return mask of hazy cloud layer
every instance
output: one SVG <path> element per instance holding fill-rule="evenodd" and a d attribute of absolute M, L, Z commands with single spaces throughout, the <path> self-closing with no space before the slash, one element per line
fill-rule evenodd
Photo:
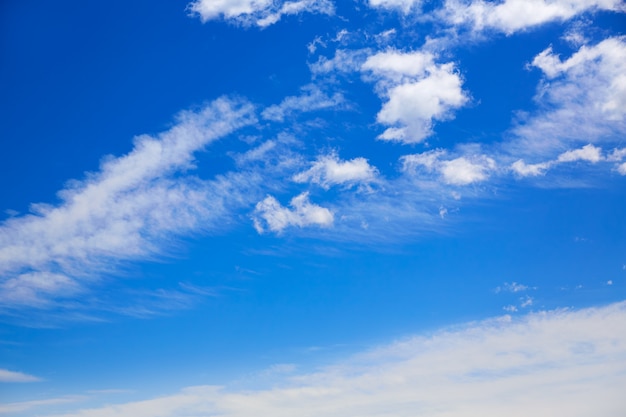
<path fill-rule="evenodd" d="M 363 353 L 310 374 L 290 374 L 275 386 L 260 390 L 233 391 L 225 387 L 205 386 L 189 387 L 173 395 L 131 403 L 107 406 L 64 414 L 63 417 L 110 417 L 131 415 L 135 417 L 188 417 L 202 415 L 218 415 L 222 417 L 268 417 L 317 416 L 358 417 L 378 416 L 411 417 L 418 415 L 431 417 L 480 416 L 488 417 L 515 416 L 553 417 L 555 411 L 571 417 L 603 416 L 620 417 L 626 405 L 622 392 L 626 379 L 626 303 L 575 311 L 563 310 L 533 313 L 515 318 L 507 316 L 469 324 L 454 329 L 438 331 L 430 335 L 410 338 Z"/>

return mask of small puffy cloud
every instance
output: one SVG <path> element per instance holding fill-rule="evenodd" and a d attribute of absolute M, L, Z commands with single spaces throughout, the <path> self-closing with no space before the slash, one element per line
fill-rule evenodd
<path fill-rule="evenodd" d="M 308 170 L 297 174 L 293 177 L 294 181 L 301 183 L 310 182 L 321 186 L 326 189 L 334 185 L 352 185 L 360 183 L 368 183 L 376 179 L 377 172 L 376 168 L 371 166 L 365 158 L 360 157 L 345 161 L 340 160 L 336 153 L 321 156 L 316 160 Z"/>
<path fill-rule="evenodd" d="M 595 163 L 599 162 L 602 158 L 601 149 L 590 144 L 588 144 L 582 148 L 565 152 L 559 155 L 557 159 L 558 162 L 566 162 L 585 161 Z"/>
<path fill-rule="evenodd" d="M 616 168 L 618 173 L 620 173 L 622 175 L 626 175 L 626 162 L 621 164 Z"/>
<path fill-rule="evenodd" d="M 494 30 L 509 34 L 524 30 L 554 21 L 565 21 L 588 11 L 601 10 L 611 10 L 615 11 L 624 10 L 623 0 L 513 0 L 495 1 L 473 0 L 446 0 L 444 7 L 439 13 L 442 18 L 451 25 L 469 25 L 473 31 L 478 32 L 488 29 Z"/>
<path fill-rule="evenodd" d="M 418 154 L 406 155 L 401 158 L 403 166 L 403 171 L 413 173 L 420 169 L 428 173 L 437 172 L 443 181 L 448 184 L 461 186 L 484 181 L 489 177 L 490 173 L 496 169 L 496 164 L 495 160 L 485 155 L 466 155 L 451 159 L 445 159 L 447 153 L 442 150 L 435 150 Z"/>
<path fill-rule="evenodd" d="M 377 115 L 377 122 L 390 127 L 380 135 L 378 139 L 411 143 L 417 143 L 432 135 L 433 121 L 447 120 L 453 118 L 453 110 L 460 108 L 468 102 L 469 98 L 462 89 L 462 81 L 453 63 L 436 64 L 432 53 L 419 51 L 407 53 L 395 50 L 388 50 L 368 57 L 361 68 L 368 78 L 376 82 L 378 93 L 387 100 Z"/>
<path fill-rule="evenodd" d="M 222 19 L 247 25 L 256 25 L 260 27 L 266 27 L 279 21 L 284 15 L 293 15 L 306 12 L 311 13 L 318 13 L 332 15 L 334 12 L 334 4 L 328 0 L 310 0 L 288 1 L 256 0 L 197 0 L 187 5 L 191 15 L 198 16 L 204 22 L 211 20 Z"/>
<path fill-rule="evenodd" d="M 0 369 L 0 382 L 9 383 L 18 383 L 37 382 L 42 380 L 35 376 L 19 372 L 12 371 L 5 369 Z"/>
<path fill-rule="evenodd" d="M 293 198 L 290 202 L 291 209 L 283 206 L 272 196 L 268 196 L 256 205 L 253 216 L 254 227 L 260 234 L 267 230 L 279 233 L 288 227 L 293 226 L 303 227 L 313 225 L 325 227 L 332 225 L 334 218 L 333 213 L 328 209 L 312 203 L 309 200 L 309 194 L 305 192 Z"/>
<path fill-rule="evenodd" d="M 343 95 L 339 93 L 334 93 L 331 97 L 322 91 L 316 85 L 309 85 L 302 88 L 303 95 L 286 97 L 280 104 L 271 106 L 265 109 L 261 114 L 264 119 L 274 121 L 282 122 L 285 118 L 290 116 L 296 112 L 307 112 L 324 109 L 335 108 L 345 103 Z"/>
<path fill-rule="evenodd" d="M 451 160 L 442 162 L 441 173 L 445 181 L 450 184 L 459 185 L 465 185 L 486 180 L 489 176 L 489 172 L 496 168 L 495 161 L 489 157 L 483 156 L 479 156 L 472 159 L 461 157 Z"/>

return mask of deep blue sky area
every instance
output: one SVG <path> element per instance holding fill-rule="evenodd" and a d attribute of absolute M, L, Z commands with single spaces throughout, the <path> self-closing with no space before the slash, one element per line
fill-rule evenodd
<path fill-rule="evenodd" d="M 619 416 L 626 406 L 618 388 L 626 383 L 626 82 L 626 5 L 621 0 L 539 0 L 535 2 L 463 0 L 275 1 L 225 0 L 102 2 L 3 1 L 0 15 L 0 417 L 360 416 L 520 415 Z"/>

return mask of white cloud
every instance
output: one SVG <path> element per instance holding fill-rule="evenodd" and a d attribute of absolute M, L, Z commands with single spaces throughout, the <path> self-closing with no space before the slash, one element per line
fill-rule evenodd
<path fill-rule="evenodd" d="M 206 182 L 180 173 L 193 167 L 194 153 L 202 149 L 209 143 L 255 121 L 252 105 L 222 98 L 215 101 L 196 112 L 182 112 L 176 125 L 155 137 L 144 135 L 136 138 L 134 150 L 122 157 L 105 159 L 99 172 L 88 174 L 85 180 L 72 182 L 58 194 L 63 202 L 55 206 L 33 205 L 34 214 L 8 219 L 0 227 L 0 300 L 5 307 L 16 304 L 41 307 L 54 298 L 72 296 L 81 290 L 83 285 L 94 281 L 94 275 L 111 268 L 111 261 L 142 258 L 160 251 L 165 237 L 181 233 L 201 231 L 223 216 L 230 199 L 238 200 L 238 187 L 246 185 L 246 181 L 236 176 L 225 176 Z"/>
<path fill-rule="evenodd" d="M 10 383 L 17 382 L 15 383 L 33 382 L 37 382 L 42 380 L 35 376 L 30 375 L 26 374 L 20 372 L 10 371 L 6 369 L 0 369 L 0 382 Z"/>
<path fill-rule="evenodd" d="M 188 8 L 192 15 L 198 15 L 203 22 L 211 20 L 222 19 L 249 25 L 253 24 L 263 28 L 277 22 L 285 15 L 290 15 L 299 14 L 304 12 L 313 13 L 319 13 L 331 15 L 334 13 L 334 6 L 332 2 L 328 0 L 310 0 L 288 1 L 256 0 L 196 0 L 189 4 Z"/>
<path fill-rule="evenodd" d="M 626 162 L 619 165 L 618 164 L 617 171 L 622 175 L 626 175 Z"/>
<path fill-rule="evenodd" d="M 396 9 L 406 13 L 416 8 L 421 5 L 422 1 L 420 0 L 369 0 L 370 7 L 379 8 L 392 9 Z"/>
<path fill-rule="evenodd" d="M 534 164 L 527 164 L 521 159 L 511 164 L 511 169 L 517 174 L 522 177 L 533 176 L 537 176 L 544 175 L 547 170 L 552 166 L 551 162 L 538 163 Z"/>
<path fill-rule="evenodd" d="M 437 172 L 445 183 L 453 185 L 467 185 L 473 183 L 484 181 L 489 178 L 490 173 L 496 169 L 496 162 L 491 158 L 485 155 L 468 155 L 462 156 L 452 159 L 443 159 L 448 154 L 442 150 L 435 150 L 418 154 L 406 155 L 401 158 L 403 165 L 403 171 L 413 173 L 420 169 L 428 173 Z"/>
<path fill-rule="evenodd" d="M 49 411 L 54 406 L 78 402 L 86 398 L 82 396 L 64 396 L 66 397 L 52 398 L 48 399 L 6 403 L 0 404 L 0 414 L 17 413 L 22 413 L 32 409 L 41 408 L 46 407 Z M 39 412 L 37 415 L 41 415 Z"/>
<path fill-rule="evenodd" d="M 288 227 L 293 226 L 303 227 L 311 225 L 315 225 L 325 227 L 332 225 L 334 218 L 333 214 L 329 209 L 310 203 L 308 193 L 305 192 L 293 198 L 290 202 L 291 209 L 283 206 L 272 196 L 268 196 L 256 205 L 253 218 L 255 228 L 260 234 L 267 230 L 279 233 Z"/>
<path fill-rule="evenodd" d="M 533 298 L 529 296 L 525 296 L 525 297 L 520 298 L 521 304 L 520 302 L 520 307 L 525 308 L 529 307 L 533 305 L 534 300 Z"/>
<path fill-rule="evenodd" d="M 461 185 L 465 185 L 486 180 L 488 177 L 488 172 L 495 168 L 495 160 L 485 156 L 480 156 L 472 160 L 462 157 L 447 161 L 443 161 L 440 170 L 445 181 L 450 184 Z"/>
<path fill-rule="evenodd" d="M 377 122 L 390 126 L 378 139 L 397 141 L 404 143 L 417 143 L 432 135 L 433 122 L 452 119 L 454 110 L 466 104 L 469 99 L 461 87 L 462 81 L 453 63 L 438 64 L 434 62 L 434 56 L 427 52 L 416 52 L 406 53 L 394 50 L 389 50 L 368 57 L 361 69 L 376 82 L 379 94 L 387 99 L 377 116 Z"/>
<path fill-rule="evenodd" d="M 506 282 L 501 286 L 497 287 L 495 290 L 496 293 L 503 292 L 510 292 L 514 293 L 521 292 L 528 290 L 529 288 L 528 286 L 514 282 L 510 283 Z"/>
<path fill-rule="evenodd" d="M 375 180 L 377 173 L 376 168 L 371 166 L 365 158 L 360 157 L 345 161 L 340 160 L 337 154 L 333 153 L 332 154 L 320 156 L 312 165 L 308 170 L 297 174 L 293 177 L 294 181 L 301 183 L 308 182 L 315 183 L 327 189 L 334 185 L 346 184 L 347 185 L 352 185 L 360 183 L 365 184 Z"/>
<path fill-rule="evenodd" d="M 521 177 L 535 176 L 544 175 L 547 170 L 559 164 L 580 161 L 590 162 L 594 164 L 609 158 L 604 158 L 602 155 L 602 149 L 591 144 L 589 144 L 580 148 L 567 151 L 562 153 L 554 160 L 533 164 L 527 164 L 521 159 L 515 162 L 511 166 L 511 170 Z"/>
<path fill-rule="evenodd" d="M 592 46 L 583 46 L 568 59 L 562 60 L 549 47 L 533 59 L 532 66 L 540 68 L 547 78 L 540 86 L 536 99 L 540 106 L 540 110 L 525 120 L 520 121 L 513 131 L 519 139 L 510 145 L 519 153 L 548 154 L 568 146 L 569 143 L 592 142 L 616 142 L 626 131 L 626 43 L 623 37 L 612 37 Z"/>
<path fill-rule="evenodd" d="M 337 73 L 349 73 L 358 71 L 371 53 L 370 49 L 350 50 L 337 49 L 332 58 L 327 58 L 321 55 L 316 62 L 308 65 L 314 77 L 319 76 Z"/>
<path fill-rule="evenodd" d="M 558 162 L 566 162 L 585 161 L 593 163 L 596 163 L 603 159 L 601 152 L 601 149 L 590 144 L 589 144 L 581 148 L 565 152 L 559 155 L 557 159 Z"/>
<path fill-rule="evenodd" d="M 598 10 L 624 11 L 624 5 L 622 0 L 515 0 L 491 1 L 475 0 L 471 1 L 463 0 L 447 0 L 442 11 L 439 12 L 440 16 L 451 25 L 468 25 L 476 32 L 488 29 L 495 30 L 510 34 L 547 23 L 555 21 L 565 21 L 586 12 Z"/>
<path fill-rule="evenodd" d="M 619 417 L 624 411 L 623 387 L 626 383 L 626 302 L 597 308 L 543 312 L 514 317 L 505 316 L 403 340 L 363 353 L 310 374 L 287 375 L 282 382 L 263 389 L 245 391 L 213 386 L 190 387 L 172 395 L 141 401 L 67 413 L 61 417 L 109 417 L 118 416 L 149 417 L 188 417 L 202 415 L 217 415 L 225 417 L 270 416 L 274 417 L 353 416 L 366 417 L 383 416 L 406 417 L 419 415 L 435 417 L 478 416 L 484 417 L 521 416 L 551 417 L 556 414 L 572 417 L 596 416 Z"/>
<path fill-rule="evenodd" d="M 335 108 L 345 103 L 343 95 L 339 93 L 335 93 L 331 96 L 326 94 L 314 85 L 309 85 L 302 88 L 303 94 L 299 96 L 293 96 L 287 97 L 278 105 L 274 105 L 267 108 L 262 112 L 262 117 L 267 120 L 283 122 L 285 118 L 290 116 L 295 112 L 307 112 L 324 109 Z"/>
<path fill-rule="evenodd" d="M 609 161 L 618 162 L 622 160 L 626 157 L 626 148 L 616 149 L 618 148 L 614 149 L 612 153 L 607 156 L 607 160 Z"/>

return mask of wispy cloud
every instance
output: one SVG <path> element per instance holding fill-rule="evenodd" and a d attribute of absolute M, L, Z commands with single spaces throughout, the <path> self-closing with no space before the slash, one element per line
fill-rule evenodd
<path fill-rule="evenodd" d="M 556 413 L 576 417 L 593 415 L 620 416 L 625 405 L 621 391 L 626 381 L 626 302 L 575 311 L 569 310 L 546 311 L 511 318 L 506 316 L 439 331 L 427 336 L 413 337 L 363 353 L 310 374 L 286 375 L 283 381 L 263 389 L 239 391 L 224 387 L 206 386 L 190 387 L 171 395 L 132 403 L 113 405 L 67 413 L 63 417 L 133 416 L 138 417 L 180 417 L 215 414 L 226 417 L 267 416 L 371 416 L 392 415 L 396 417 L 421 415 L 449 417 L 475 415 L 486 416 L 552 416 Z"/>
<path fill-rule="evenodd" d="M 286 97 L 279 105 L 271 106 L 265 109 L 261 114 L 264 119 L 281 122 L 292 115 L 297 112 L 308 112 L 316 110 L 329 109 L 336 109 L 340 106 L 345 104 L 345 99 L 341 93 L 336 92 L 331 95 L 327 95 L 316 85 L 311 84 L 301 88 L 303 95 Z"/>
<path fill-rule="evenodd" d="M 317 184 L 327 189 L 334 185 L 344 185 L 351 186 L 357 184 L 362 184 L 366 185 L 375 180 L 377 173 L 377 169 L 369 164 L 365 158 L 359 157 L 346 161 L 341 161 L 336 153 L 320 156 L 317 159 L 308 170 L 298 173 L 293 177 L 294 181 L 302 183 L 308 182 Z"/>
<path fill-rule="evenodd" d="M 436 173 L 439 175 L 442 181 L 448 184 L 461 186 L 484 181 L 488 179 L 490 173 L 496 169 L 496 163 L 494 159 L 482 154 L 469 154 L 453 158 L 447 156 L 446 150 L 434 150 L 418 154 L 405 155 L 401 159 L 404 171 L 412 175 Z"/>
<path fill-rule="evenodd" d="M 538 111 L 521 120 L 513 130 L 518 139 L 509 144 L 517 154 L 550 155 L 581 143 L 612 143 L 621 138 L 626 129 L 626 83 L 623 78 L 626 71 L 626 43 L 623 37 L 611 37 L 595 45 L 584 45 L 568 59 L 563 60 L 549 48 L 537 55 L 533 60 L 531 66 L 541 69 L 546 79 L 539 87 L 536 100 L 540 107 Z"/>
<path fill-rule="evenodd" d="M 28 382 L 37 382 L 42 380 L 35 376 L 19 372 L 12 371 L 5 369 L 0 369 L 0 382 L 4 382 L 8 383 L 13 382 L 21 383 Z"/>
<path fill-rule="evenodd" d="M 318 13 L 330 15 L 334 14 L 334 2 L 327 0 L 306 0 L 284 1 L 258 0 L 195 0 L 188 5 L 188 9 L 193 16 L 198 15 L 203 22 L 211 20 L 223 19 L 228 21 L 245 25 L 255 25 L 262 28 L 273 24 L 279 21 L 284 15 L 293 15 L 303 13 Z"/>
<path fill-rule="evenodd" d="M 560 154 L 556 159 L 534 164 L 527 164 L 521 159 L 515 162 L 511 165 L 511 169 L 518 175 L 523 177 L 544 175 L 548 169 L 560 164 L 580 161 L 594 164 L 605 159 L 602 153 L 602 149 L 591 144 L 589 144 L 580 148 L 566 151 Z"/>
<path fill-rule="evenodd" d="M 5 308 L 13 306 L 45 307 L 58 298 L 72 297 L 97 280 L 98 273 L 109 271 L 118 261 L 146 258 L 163 250 L 167 237 L 182 233 L 193 233 L 205 229 L 224 214 L 231 200 L 239 197 L 238 187 L 246 185 L 237 175 L 219 177 L 210 181 L 202 181 L 184 172 L 194 167 L 194 153 L 202 149 L 209 143 L 255 121 L 253 108 L 250 103 L 222 98 L 217 100 L 197 111 L 180 113 L 176 125 L 155 137 L 146 135 L 136 137 L 134 150 L 124 156 L 106 159 L 98 172 L 88 174 L 86 179 L 72 182 L 58 194 L 62 201 L 59 205 L 33 205 L 33 214 L 8 219 L 0 227 L 0 299 Z"/>
<path fill-rule="evenodd" d="M 86 398 L 83 396 L 64 396 L 64 397 L 18 402 L 0 404 L 0 414 L 18 413 L 22 413 L 30 410 L 40 408 L 38 409 L 45 408 L 50 409 L 54 406 L 79 402 Z"/>

